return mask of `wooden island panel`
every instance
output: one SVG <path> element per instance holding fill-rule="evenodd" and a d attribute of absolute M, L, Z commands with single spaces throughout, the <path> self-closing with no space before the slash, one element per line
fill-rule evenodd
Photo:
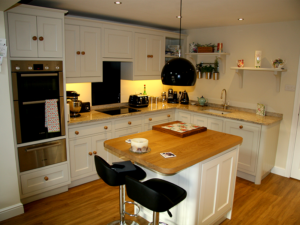
<path fill-rule="evenodd" d="M 165 133 L 153 130 L 140 133 L 117 138 L 108 140 L 104 142 L 104 147 L 108 149 L 111 152 L 121 156 L 125 156 L 126 158 L 142 165 L 152 170 L 168 175 L 175 174 L 182 170 L 218 154 L 242 143 L 242 138 L 237 136 L 210 130 L 183 138 L 178 137 Z M 148 139 L 149 143 L 150 152 L 143 154 L 138 154 L 130 152 L 129 149 L 131 145 L 125 142 L 125 140 L 133 138 L 144 138 Z M 177 156 L 173 158 L 165 158 L 159 154 L 163 152 L 171 152 Z"/>

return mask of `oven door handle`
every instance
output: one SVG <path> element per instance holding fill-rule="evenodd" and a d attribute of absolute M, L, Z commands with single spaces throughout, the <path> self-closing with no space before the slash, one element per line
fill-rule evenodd
<path fill-rule="evenodd" d="M 38 77 L 53 76 L 58 76 L 58 74 L 56 73 L 38 73 L 34 74 L 21 74 L 21 77 Z"/>
<path fill-rule="evenodd" d="M 45 148 L 56 147 L 54 146 L 59 146 L 62 144 L 59 142 L 55 142 L 57 143 L 50 144 L 46 144 L 42 146 L 30 148 L 27 148 L 26 151 L 27 152 L 35 151 L 40 150 Z"/>
<path fill-rule="evenodd" d="M 33 101 L 27 102 L 23 102 L 23 105 L 27 105 L 36 104 L 45 103 L 45 100 L 41 100 L 39 101 Z M 55 100 L 58 101 L 58 99 Z"/>

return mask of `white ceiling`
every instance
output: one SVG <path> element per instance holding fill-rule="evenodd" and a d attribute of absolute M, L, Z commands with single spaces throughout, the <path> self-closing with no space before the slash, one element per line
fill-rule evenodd
<path fill-rule="evenodd" d="M 296 20 L 300 20 L 300 0 L 182 0 L 182 29 L 189 29 L 222 26 L 239 25 L 276 22 Z M 179 26 L 179 21 L 176 17 L 180 12 L 180 0 L 122 0 L 122 5 L 115 5 L 113 0 L 33 0 L 28 4 L 39 6 L 68 10 L 70 15 L 75 15 L 102 19 L 148 26 L 173 30 L 178 30 Z M 241 17 L 246 19 L 243 21 L 237 21 Z"/>

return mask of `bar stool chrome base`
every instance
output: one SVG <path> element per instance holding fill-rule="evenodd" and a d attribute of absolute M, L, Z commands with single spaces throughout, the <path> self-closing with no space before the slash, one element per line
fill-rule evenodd
<path fill-rule="evenodd" d="M 120 220 L 116 220 L 116 221 L 111 222 L 107 225 L 140 225 L 136 222 L 131 220 L 124 220 L 122 224 L 121 224 Z"/>

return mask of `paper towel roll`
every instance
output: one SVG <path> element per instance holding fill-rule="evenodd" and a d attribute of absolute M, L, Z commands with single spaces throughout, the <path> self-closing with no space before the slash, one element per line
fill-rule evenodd
<path fill-rule="evenodd" d="M 148 140 L 144 138 L 133 138 L 135 139 L 131 139 L 131 150 L 134 152 L 146 152 L 148 149 Z"/>

